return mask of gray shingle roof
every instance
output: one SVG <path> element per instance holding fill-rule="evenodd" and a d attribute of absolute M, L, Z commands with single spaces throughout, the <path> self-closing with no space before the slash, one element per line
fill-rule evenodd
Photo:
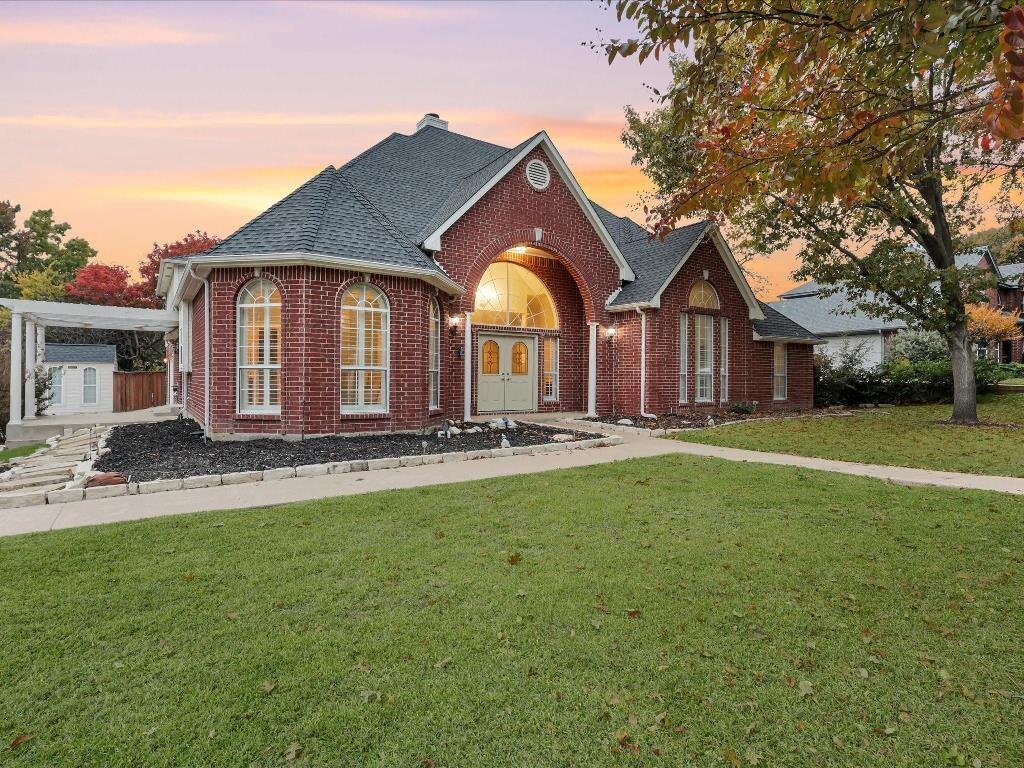
<path fill-rule="evenodd" d="M 827 297 L 817 293 L 780 300 L 768 305 L 817 336 L 828 336 L 878 332 L 885 330 L 901 330 L 906 328 L 906 324 L 900 320 L 883 320 L 869 315 L 859 310 L 850 313 L 851 304 L 846 293 L 841 290 Z"/>
<path fill-rule="evenodd" d="M 44 362 L 67 363 L 106 363 L 117 364 L 116 345 L 92 344 L 46 344 L 44 350 Z"/>
<path fill-rule="evenodd" d="M 538 134 L 511 149 L 434 127 L 426 127 L 411 135 L 393 134 L 338 168 L 331 165 L 208 251 L 210 255 L 240 255 L 287 253 L 329 255 L 395 267 L 430 269 L 443 274 L 442 268 L 420 248 L 424 239 L 456 212 Z M 651 240 L 647 231 L 628 218 L 618 217 L 596 204 L 595 210 L 637 278 L 625 286 L 615 301 L 617 305 L 648 301 L 654 297 L 685 254 L 709 226 L 702 222 L 679 228 L 661 240 Z"/>
<path fill-rule="evenodd" d="M 754 332 L 763 339 L 797 339 L 811 341 L 816 341 L 820 339 L 798 323 L 774 309 L 772 305 L 759 301 L 765 319 L 752 321 Z"/>
<path fill-rule="evenodd" d="M 1024 273 L 1024 263 L 1014 263 L 1010 264 L 999 264 L 1001 280 L 1016 283 Z"/>

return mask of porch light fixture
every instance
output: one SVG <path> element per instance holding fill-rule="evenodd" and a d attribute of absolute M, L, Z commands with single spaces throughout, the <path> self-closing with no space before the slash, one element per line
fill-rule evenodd
<path fill-rule="evenodd" d="M 616 326 L 611 326 L 606 329 L 606 334 L 609 340 L 612 340 L 616 334 Z"/>
<path fill-rule="evenodd" d="M 452 315 L 449 319 L 449 334 L 453 337 L 457 334 L 461 319 L 458 315 Z"/>

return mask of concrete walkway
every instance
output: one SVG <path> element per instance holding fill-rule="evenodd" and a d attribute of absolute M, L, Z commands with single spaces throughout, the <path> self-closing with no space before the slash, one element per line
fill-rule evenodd
<path fill-rule="evenodd" d="M 464 462 L 279 480 L 240 485 L 224 486 L 58 504 L 0 510 L 0 536 L 4 536 L 204 511 L 256 507 L 379 491 L 503 477 L 671 454 L 683 454 L 745 462 L 784 465 L 878 479 L 901 484 L 984 490 L 1024 495 L 1024 478 L 986 476 L 857 463 L 737 449 L 642 436 L 626 435 L 623 443 L 613 446 L 530 456 L 526 455 Z"/>

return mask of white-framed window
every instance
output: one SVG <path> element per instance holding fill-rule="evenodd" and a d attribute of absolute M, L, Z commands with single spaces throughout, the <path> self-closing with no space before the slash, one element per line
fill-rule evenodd
<path fill-rule="evenodd" d="M 543 355 L 543 397 L 545 401 L 557 401 L 559 397 L 559 340 L 555 337 L 549 336 L 544 338 Z"/>
<path fill-rule="evenodd" d="M 679 401 L 682 403 L 688 403 L 688 375 L 689 355 L 688 351 L 689 341 L 688 315 L 685 313 L 680 314 L 680 346 L 679 393 Z"/>
<path fill-rule="evenodd" d="M 710 315 L 699 314 L 695 316 L 695 342 L 696 402 L 713 402 L 713 339 L 714 317 Z"/>
<path fill-rule="evenodd" d="M 49 389 L 51 394 L 50 405 L 63 405 L 64 400 L 63 396 L 64 392 L 63 379 L 63 368 L 59 366 L 48 367 L 48 374 L 50 378 L 50 382 Z"/>
<path fill-rule="evenodd" d="M 720 308 L 720 303 L 717 293 L 712 285 L 706 280 L 701 279 L 694 284 L 691 290 L 689 297 L 688 304 L 691 309 L 698 308 L 712 309 L 716 310 Z"/>
<path fill-rule="evenodd" d="M 237 411 L 244 413 L 280 413 L 281 397 L 281 301 L 280 294 L 275 284 L 265 279 L 256 279 L 246 284 L 239 293 L 237 303 Z"/>
<path fill-rule="evenodd" d="M 721 317 L 720 344 L 720 400 L 724 403 L 728 401 L 729 381 L 728 365 L 729 363 L 729 319 L 725 317 Z"/>
<path fill-rule="evenodd" d="M 773 396 L 774 400 L 786 400 L 788 396 L 787 367 L 787 345 L 784 343 L 775 343 L 773 353 Z"/>
<path fill-rule="evenodd" d="M 83 370 L 83 386 L 82 401 L 84 405 L 94 405 L 98 403 L 98 394 L 97 369 L 93 367 L 85 367 Z"/>
<path fill-rule="evenodd" d="M 440 359 L 441 337 L 441 318 L 440 307 L 437 301 L 432 299 L 430 303 L 428 331 L 428 364 L 429 386 L 429 407 L 437 410 L 440 406 Z"/>
<path fill-rule="evenodd" d="M 382 291 L 369 284 L 362 283 L 350 286 L 341 297 L 340 382 L 341 413 L 386 412 L 388 407 L 389 341 L 389 303 Z"/>

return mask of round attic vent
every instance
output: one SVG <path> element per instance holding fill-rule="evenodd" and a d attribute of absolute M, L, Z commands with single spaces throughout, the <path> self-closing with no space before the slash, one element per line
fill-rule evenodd
<path fill-rule="evenodd" d="M 537 159 L 533 159 L 528 162 L 525 168 L 525 175 L 527 180 L 531 187 L 538 191 L 543 191 L 549 186 L 551 178 L 550 170 L 544 161 Z"/>

